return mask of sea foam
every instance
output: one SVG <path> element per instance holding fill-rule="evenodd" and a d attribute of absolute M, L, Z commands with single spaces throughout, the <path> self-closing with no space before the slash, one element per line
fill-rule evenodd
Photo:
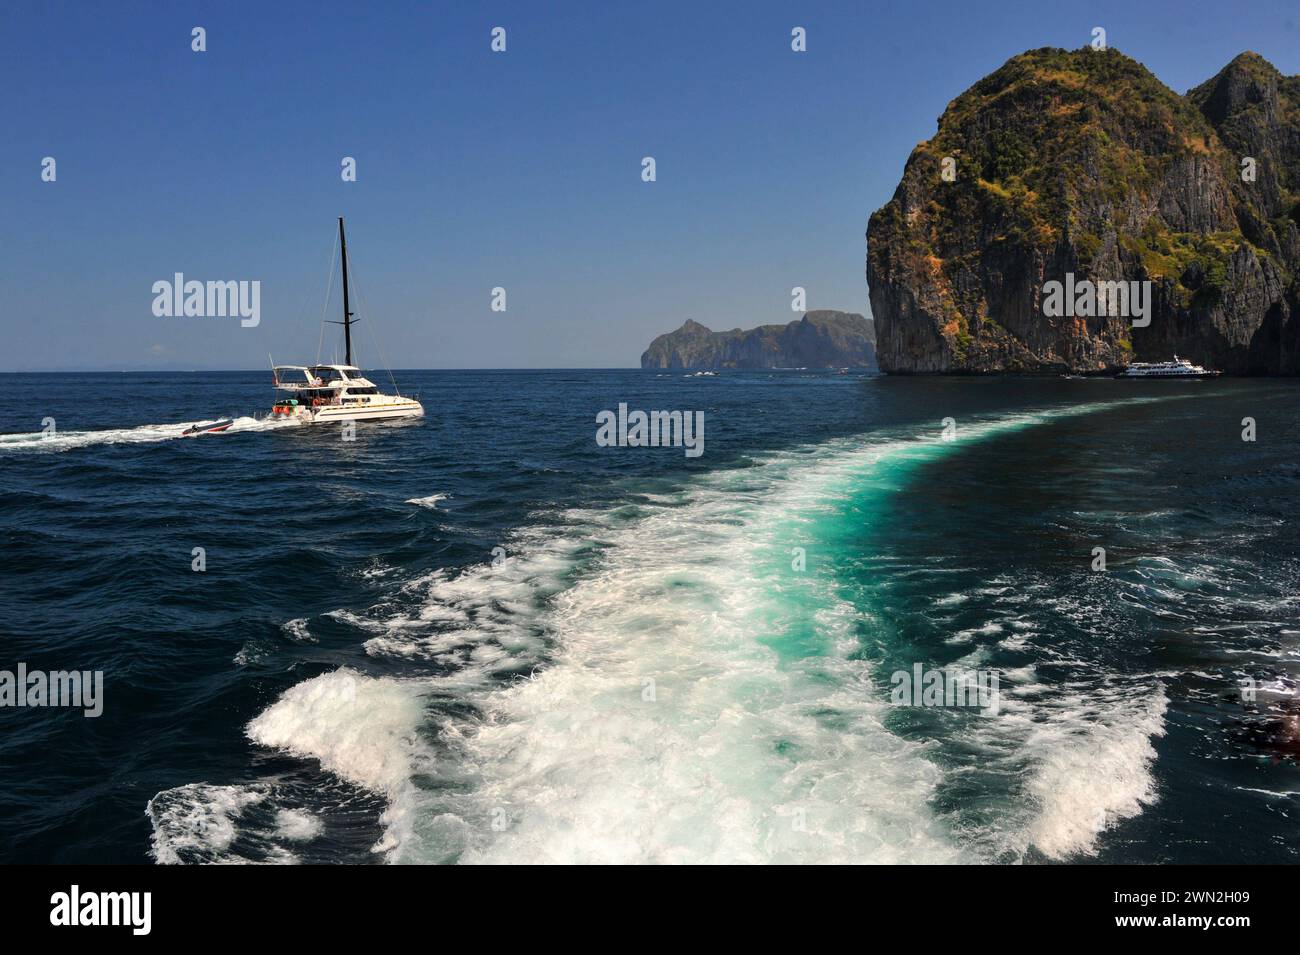
<path fill-rule="evenodd" d="M 402 681 L 340 669 L 294 686 L 247 727 L 254 742 L 302 757 L 388 799 L 381 847 L 392 861 L 537 862 L 949 862 L 988 859 L 987 839 L 953 831 L 931 806 L 946 773 L 928 758 L 927 746 L 887 730 L 886 705 L 860 652 L 874 628 L 873 609 L 840 598 L 832 573 L 801 573 L 790 564 L 793 548 L 806 547 L 813 562 L 828 522 L 840 522 L 863 487 L 885 498 L 908 469 L 980 439 L 1107 406 L 1095 405 L 965 424 L 956 442 L 941 442 L 937 433 L 833 441 L 804 451 L 772 454 L 748 469 L 700 474 L 666 502 L 557 515 L 548 524 L 521 530 L 501 562 L 428 574 L 403 588 L 423 601 L 418 611 L 368 617 L 371 656 L 435 660 L 446 676 Z M 1015 749 L 1030 773 L 1024 799 L 991 827 L 1054 858 L 1092 850 L 1098 834 L 1151 801 L 1151 738 L 1162 731 L 1163 703 L 1151 702 L 1135 714 L 1127 693 L 1082 712 L 1069 700 L 1022 703 L 980 723 Z M 1095 764 L 1108 773 L 1106 785 L 1084 785 Z M 440 738 L 436 757 L 425 739 Z"/>

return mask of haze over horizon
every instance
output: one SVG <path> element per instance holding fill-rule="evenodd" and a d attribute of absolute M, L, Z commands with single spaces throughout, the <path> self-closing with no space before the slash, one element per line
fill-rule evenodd
<path fill-rule="evenodd" d="M 1241 51 L 1254 49 L 1287 75 L 1300 72 L 1297 13 L 1281 3 L 1093 4 L 1085 12 L 1049 11 L 1023 1 L 980 10 L 943 0 L 923 8 L 765 2 L 703 11 L 679 2 L 624 9 L 573 7 L 548 12 L 508 3 L 481 9 L 398 4 L 383 9 L 186 3 L 160 8 L 59 3 L 6 9 L 0 16 L 8 147 L 0 155 L 9 236 L 0 271 L 5 300 L 3 371 L 240 370 L 315 360 L 321 317 L 338 318 L 338 289 L 322 309 L 337 216 L 344 215 L 359 297 L 358 362 L 402 368 L 631 368 L 652 339 L 691 318 L 715 330 L 791 322 L 790 288 L 807 289 L 807 308 L 870 313 L 863 269 L 867 217 L 891 196 L 913 145 L 934 135 L 936 118 L 956 95 L 1026 48 L 1084 46 L 1094 26 L 1179 94 L 1211 77 Z M 260 281 L 261 324 L 244 329 L 237 318 L 159 318 L 152 313 L 152 284 L 178 272 L 195 279 Z M 791 51 L 790 30 L 806 28 L 808 52 Z M 339 176 L 343 157 L 356 158 L 357 182 Z M 644 156 L 656 158 L 656 182 L 641 181 Z M 42 182 L 42 158 L 57 160 L 57 180 Z M 194 26 L 206 29 L 206 52 L 190 49 Z M 506 52 L 489 49 L 496 26 L 506 29 Z M 496 286 L 507 290 L 507 311 L 490 308 Z M 332 325 L 320 358 L 331 357 Z"/>

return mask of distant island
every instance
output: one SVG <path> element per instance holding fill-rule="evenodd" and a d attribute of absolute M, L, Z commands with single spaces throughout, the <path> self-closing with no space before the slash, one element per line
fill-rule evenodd
<path fill-rule="evenodd" d="M 875 369 L 875 331 L 873 321 L 859 314 L 830 310 L 815 310 L 786 325 L 764 325 L 748 330 L 738 329 L 716 332 L 693 320 L 687 320 L 678 330 L 656 337 L 640 358 L 643 369 L 697 369 L 842 368 L 846 367 Z"/>
<path fill-rule="evenodd" d="M 939 119 L 936 136 L 914 148 L 893 198 L 870 217 L 866 270 L 882 371 L 896 373 L 1103 372 L 1178 355 L 1227 373 L 1296 375 L 1300 365 L 1300 76 L 1285 76 L 1256 53 L 1242 53 L 1210 80 L 1179 96 L 1136 61 L 1114 50 L 1043 48 L 1020 54 L 953 100 Z M 1058 288 L 1090 290 L 1103 284 L 1131 298 L 1141 294 L 1138 316 L 1109 300 L 1104 311 L 1083 296 L 1078 304 L 1053 299 Z"/>

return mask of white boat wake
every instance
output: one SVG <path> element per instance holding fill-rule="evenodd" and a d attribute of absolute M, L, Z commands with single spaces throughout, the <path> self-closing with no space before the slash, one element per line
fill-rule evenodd
<path fill-rule="evenodd" d="M 58 452 L 99 445 L 156 443 L 186 437 L 185 431 L 196 425 L 212 425 L 227 419 L 218 417 L 173 424 L 150 424 L 129 428 L 82 431 L 55 431 L 51 433 L 38 432 L 0 435 L 0 451 L 38 451 Z M 232 423 L 226 431 L 209 433 L 198 436 L 206 439 L 219 434 L 229 435 L 241 433 L 266 431 L 299 426 L 298 422 L 284 419 L 256 418 L 249 416 L 231 417 Z"/>
<path fill-rule="evenodd" d="M 450 572 L 440 569 L 407 585 L 423 602 L 417 612 L 365 618 L 366 651 L 376 659 L 432 661 L 445 666 L 443 677 L 404 679 L 340 669 L 295 685 L 246 727 L 254 743 L 318 762 L 321 768 L 386 800 L 376 849 L 393 862 L 640 863 L 977 862 L 1034 847 L 1053 859 L 1093 851 L 1098 834 L 1151 802 L 1151 739 L 1163 732 L 1163 695 L 1136 713 L 1126 692 L 1095 699 L 1085 711 L 1047 686 L 1019 697 L 985 732 L 1014 750 L 1034 782 L 981 833 L 955 831 L 933 803 L 949 772 L 931 759 L 929 745 L 892 733 L 862 645 L 877 632 L 875 608 L 843 598 L 833 573 L 815 573 L 837 526 L 861 517 L 864 499 L 883 505 L 912 468 L 954 452 L 963 445 L 1072 416 L 1158 399 L 1138 399 L 1011 415 L 969 424 L 950 442 L 933 429 L 841 440 L 768 456 L 749 469 L 709 472 L 660 500 L 555 515 L 565 523 L 522 528 L 503 561 Z M 1097 767 L 1115 780 L 1105 786 L 1077 784 Z M 806 548 L 809 573 L 792 570 L 792 548 Z"/>

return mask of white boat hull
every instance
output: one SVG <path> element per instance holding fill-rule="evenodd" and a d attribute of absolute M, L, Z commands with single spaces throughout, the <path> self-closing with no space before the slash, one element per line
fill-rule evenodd
<path fill-rule="evenodd" d="M 419 402 L 409 399 L 379 405 L 361 406 L 327 406 L 316 408 L 301 408 L 289 415 L 273 414 L 271 419 L 280 418 L 298 421 L 305 424 L 392 419 L 424 416 L 424 409 Z"/>
<path fill-rule="evenodd" d="M 306 412 L 314 423 L 326 423 L 337 420 L 341 421 L 352 420 L 358 421 L 423 416 L 424 410 L 419 402 L 412 400 L 378 406 L 360 407 L 356 406 L 346 407 L 329 406 Z"/>

